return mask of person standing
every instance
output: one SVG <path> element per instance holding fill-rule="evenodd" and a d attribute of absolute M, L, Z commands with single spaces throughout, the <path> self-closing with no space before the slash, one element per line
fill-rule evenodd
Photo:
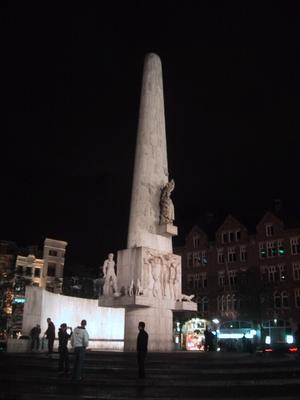
<path fill-rule="evenodd" d="M 145 323 L 141 321 L 138 325 L 139 332 L 137 338 L 137 354 L 138 370 L 138 374 L 139 378 L 145 378 L 145 366 L 144 366 L 147 353 L 148 343 L 148 334 L 145 330 Z"/>
<path fill-rule="evenodd" d="M 81 374 L 83 366 L 85 355 L 86 349 L 88 345 L 89 340 L 89 336 L 86 327 L 87 323 L 86 320 L 82 320 L 81 325 L 75 328 L 71 337 L 71 344 L 74 349 L 74 353 L 75 357 L 72 378 L 72 380 L 81 380 L 82 378 Z"/>
<path fill-rule="evenodd" d="M 38 351 L 40 347 L 40 336 L 41 332 L 40 325 L 37 324 L 37 325 L 32 328 L 30 333 L 31 339 L 31 350 L 34 351 L 34 350 Z"/>
<path fill-rule="evenodd" d="M 55 338 L 55 326 L 53 322 L 52 323 L 51 318 L 48 317 L 47 319 L 48 327 L 46 331 L 45 332 L 44 336 L 46 336 L 48 340 L 48 355 L 50 356 L 53 352 L 53 346 Z"/>
<path fill-rule="evenodd" d="M 68 341 L 72 334 L 72 328 L 68 328 L 66 323 L 62 323 L 58 332 L 59 348 L 58 346 L 59 356 L 59 374 L 62 375 L 68 375 L 69 371 L 69 360 Z M 70 333 L 68 333 L 67 329 L 69 329 Z"/>

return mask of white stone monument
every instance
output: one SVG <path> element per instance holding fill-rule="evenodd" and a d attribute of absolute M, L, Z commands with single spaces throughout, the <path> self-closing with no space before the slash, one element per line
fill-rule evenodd
<path fill-rule="evenodd" d="M 148 351 L 171 351 L 173 347 L 173 321 L 172 310 L 197 311 L 197 305 L 181 293 L 181 257 L 172 253 L 172 236 L 177 235 L 177 227 L 173 225 L 174 217 L 174 208 L 170 193 L 174 190 L 175 185 L 174 181 L 169 179 L 167 157 L 162 74 L 161 62 L 158 56 L 154 54 L 148 54 L 145 59 L 140 108 L 131 203 L 127 249 L 119 251 L 117 257 L 117 282 L 114 282 L 110 292 L 106 290 L 99 300 L 99 305 L 106 307 L 125 307 L 125 328 L 124 351 L 135 351 L 139 321 L 144 321 L 149 335 Z"/>

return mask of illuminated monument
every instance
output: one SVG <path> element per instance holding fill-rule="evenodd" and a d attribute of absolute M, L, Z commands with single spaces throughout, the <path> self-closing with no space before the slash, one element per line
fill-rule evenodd
<path fill-rule="evenodd" d="M 173 320 L 172 311 L 197 310 L 197 304 L 190 301 L 192 298 L 181 294 L 181 258 L 172 252 L 172 236 L 177 235 L 177 227 L 173 225 L 174 217 L 174 208 L 171 198 L 171 194 L 175 186 L 174 181 L 169 179 L 167 156 L 161 61 L 156 54 L 148 54 L 145 59 L 140 108 L 131 203 L 127 249 L 118 252 L 117 281 L 108 277 L 105 283 L 106 289 L 103 296 L 99 298 L 99 306 L 106 307 L 125 308 L 125 328 L 124 351 L 136 351 L 137 326 L 139 321 L 144 321 L 149 335 L 149 351 L 169 351 L 173 349 Z M 109 255 L 110 261 L 106 259 L 106 264 L 112 262 L 112 255 Z"/>

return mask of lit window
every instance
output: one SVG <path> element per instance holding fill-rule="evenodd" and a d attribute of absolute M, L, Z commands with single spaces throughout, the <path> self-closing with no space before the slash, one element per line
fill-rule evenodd
<path fill-rule="evenodd" d="M 266 241 L 267 253 L 267 257 L 275 257 L 277 254 L 277 243 L 274 241 L 268 241 L 267 243 Z"/>
<path fill-rule="evenodd" d="M 267 256 L 266 246 L 265 242 L 260 242 L 259 245 L 259 257 L 262 258 L 266 258 Z"/>

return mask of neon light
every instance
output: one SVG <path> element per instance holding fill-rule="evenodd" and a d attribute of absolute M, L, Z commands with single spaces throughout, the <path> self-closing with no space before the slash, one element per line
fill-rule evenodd
<path fill-rule="evenodd" d="M 23 304 L 27 301 L 26 300 L 25 298 L 15 298 L 13 301 L 13 303 L 18 304 Z"/>
<path fill-rule="evenodd" d="M 240 339 L 245 335 L 242 333 L 220 333 L 219 336 L 220 339 Z M 253 338 L 254 334 L 250 332 L 251 333 L 246 333 L 245 336 L 246 338 L 251 339 Z"/>
<path fill-rule="evenodd" d="M 271 344 L 271 337 L 270 336 L 266 336 L 265 341 L 266 344 Z"/>
<path fill-rule="evenodd" d="M 294 342 L 294 339 L 292 335 L 286 335 L 286 341 L 289 345 L 290 344 Z"/>

